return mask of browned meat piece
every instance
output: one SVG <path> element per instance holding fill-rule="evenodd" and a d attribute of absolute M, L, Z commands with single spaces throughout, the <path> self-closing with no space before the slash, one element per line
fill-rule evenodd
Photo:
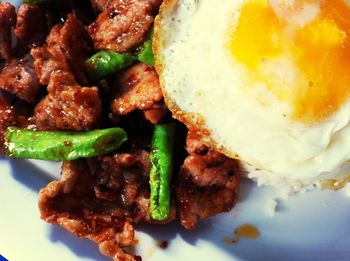
<path fill-rule="evenodd" d="M 138 258 L 124 251 L 123 248 L 134 245 L 138 242 L 134 236 L 134 225 L 143 220 L 148 221 L 149 188 L 148 179 L 150 165 L 148 152 L 143 149 L 130 148 L 112 155 L 84 160 L 65 162 L 62 167 L 62 177 L 60 181 L 53 181 L 45 188 L 41 190 L 39 197 L 39 206 L 42 218 L 49 223 L 57 223 L 75 235 L 95 241 L 104 255 L 110 256 L 115 260 L 137 260 Z"/>
<path fill-rule="evenodd" d="M 79 161 L 65 162 L 62 167 L 62 180 L 50 182 L 47 187 L 41 190 L 39 196 L 39 207 L 41 214 L 41 218 L 50 223 L 57 223 L 70 232 L 80 237 L 87 238 L 99 244 L 100 249 L 103 254 L 113 257 L 114 260 L 119 260 L 118 256 L 126 257 L 126 260 L 138 260 L 125 252 L 121 248 L 134 245 L 137 241 L 134 237 L 133 227 L 131 226 L 132 220 L 118 208 L 117 202 L 98 199 L 93 192 L 97 182 L 94 177 L 94 171 L 90 169 L 87 161 L 83 160 L 77 160 Z"/>
<path fill-rule="evenodd" d="M 211 186 L 225 186 L 230 180 L 232 176 L 236 174 L 236 161 L 225 156 L 217 151 L 211 150 L 197 139 L 194 134 L 190 133 L 187 139 L 186 144 L 187 150 L 189 155 L 186 159 L 182 168 L 182 172 L 186 177 L 189 180 L 195 185 L 200 187 Z"/>
<path fill-rule="evenodd" d="M 37 128 L 41 130 L 87 130 L 97 127 L 101 114 L 101 103 L 97 87 L 82 87 L 79 85 L 87 82 L 83 69 L 83 64 L 90 51 L 88 44 L 88 36 L 79 20 L 73 14 L 69 14 L 67 19 L 64 25 L 56 25 L 51 31 L 44 47 L 32 49 L 32 54 L 35 59 L 35 69 L 39 77 L 42 84 L 48 84 L 48 95 L 36 106 L 34 115 Z"/>
<path fill-rule="evenodd" d="M 10 105 L 4 97 L 0 95 L 0 150 L 3 146 L 4 140 L 4 135 L 7 128 L 8 127 L 14 125 L 16 122 L 16 117 L 14 108 Z"/>
<path fill-rule="evenodd" d="M 16 26 L 14 31 L 18 39 L 21 44 L 30 47 L 41 46 L 45 41 L 48 30 L 46 17 L 45 13 L 41 8 L 34 5 L 26 4 L 22 4 L 19 9 L 17 15 L 17 21 Z"/>
<path fill-rule="evenodd" d="M 40 48 L 35 48 L 31 50 L 31 53 L 35 60 L 34 64 L 36 72 L 40 80 L 40 83 L 44 85 L 48 84 L 50 79 L 51 74 L 55 71 L 70 71 L 68 64 L 64 62 L 61 62 L 59 59 L 57 60 L 52 56 L 47 47 L 38 47 Z M 52 28 L 50 35 L 52 35 L 54 31 L 54 29 L 59 28 L 57 27 L 53 29 Z"/>
<path fill-rule="evenodd" d="M 108 7 L 109 3 L 113 2 L 111 1 L 113 0 L 91 0 L 91 3 L 94 9 L 100 11 L 101 11 L 106 8 Z"/>
<path fill-rule="evenodd" d="M 136 46 L 142 42 L 147 34 L 157 12 L 162 0 L 113 0 L 103 12 L 99 16 L 96 21 L 89 26 L 88 31 L 93 40 L 95 49 L 107 49 L 119 52 L 125 52 Z"/>
<path fill-rule="evenodd" d="M 114 90 L 112 96 L 111 111 L 116 114 L 120 115 L 124 115 L 136 109 L 142 110 L 149 109 L 157 102 L 161 100 L 163 97 L 160 86 L 158 76 L 153 67 L 147 65 L 142 63 L 138 63 L 131 67 L 120 74 L 117 79 L 114 85 Z"/>
<path fill-rule="evenodd" d="M 0 2 L 0 58 L 6 59 L 10 59 L 12 56 L 12 52 L 11 47 L 12 43 L 11 34 L 11 29 L 16 23 L 16 14 L 15 9 L 10 3 L 4 2 Z"/>
<path fill-rule="evenodd" d="M 49 48 L 50 49 L 56 48 L 54 52 L 60 53 L 64 53 L 66 60 L 78 83 L 83 84 L 87 83 L 86 77 L 84 71 L 84 63 L 86 59 L 90 56 L 91 50 L 89 46 L 90 38 L 88 34 L 85 30 L 81 22 L 77 18 L 74 14 L 67 15 L 67 20 L 62 28 L 60 33 L 60 37 L 57 42 L 48 42 Z"/>
<path fill-rule="evenodd" d="M 78 131 L 92 129 L 98 126 L 101 113 L 101 103 L 98 90 L 96 87 L 82 87 L 76 84 L 72 75 L 63 71 L 56 71 L 51 74 L 50 82 L 48 88 L 48 95 L 36 106 L 34 115 L 36 125 L 39 130 L 74 130 Z"/>
<path fill-rule="evenodd" d="M 44 47 L 32 49 L 31 53 L 35 60 L 35 68 L 41 84 L 48 84 L 49 82 L 51 73 L 58 70 L 66 71 L 73 73 L 76 81 L 80 84 L 87 85 L 87 80 L 83 71 L 84 65 L 83 67 L 84 61 L 90 56 L 89 37 L 80 21 L 76 17 L 74 14 L 69 14 L 64 25 L 60 24 L 53 27 L 47 39 L 46 44 Z"/>
<path fill-rule="evenodd" d="M 0 73 L 0 89 L 3 89 L 30 103 L 34 101 L 40 88 L 39 81 L 36 75 L 33 62 L 33 58 L 29 53 L 26 56 L 20 59 L 14 59 L 7 63 Z"/>
<path fill-rule="evenodd" d="M 156 124 L 160 122 L 165 115 L 169 113 L 169 111 L 164 103 L 165 102 L 158 102 L 154 104 L 148 109 L 143 111 L 145 118 L 153 124 Z"/>
<path fill-rule="evenodd" d="M 220 213 L 229 211 L 235 205 L 238 195 L 238 183 L 239 179 L 238 170 L 238 166 L 236 160 L 229 158 L 201 144 L 198 138 L 195 134 L 190 132 L 187 137 L 186 148 L 189 154 L 181 167 L 179 175 L 176 184 L 176 193 L 178 208 L 180 215 L 180 221 L 183 226 L 188 229 L 193 229 L 195 228 L 199 218 L 203 219 Z"/>

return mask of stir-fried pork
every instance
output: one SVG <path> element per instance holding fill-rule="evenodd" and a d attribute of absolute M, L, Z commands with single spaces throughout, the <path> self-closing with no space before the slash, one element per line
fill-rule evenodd
<path fill-rule="evenodd" d="M 190 132 L 187 137 L 186 148 L 189 154 L 181 167 L 178 179 L 176 185 L 176 194 L 180 217 L 180 221 L 183 226 L 188 229 L 194 229 L 199 219 L 203 219 L 224 212 L 230 211 L 236 202 L 238 195 L 238 170 L 237 162 L 207 147 L 201 143 L 194 133 Z"/>
<path fill-rule="evenodd" d="M 70 232 L 80 237 L 87 238 L 98 243 L 102 253 L 112 257 L 116 260 L 120 260 L 119 256 L 127 259 L 124 260 L 136 260 L 133 256 L 124 252 L 122 248 L 134 245 L 137 241 L 134 237 L 134 233 L 132 225 L 132 219 L 123 213 L 118 206 L 118 200 L 113 200 L 99 199 L 95 194 L 95 187 L 98 186 L 99 181 L 95 175 L 97 160 L 92 160 L 88 161 L 84 160 L 76 160 L 78 161 L 65 162 L 62 167 L 62 176 L 61 180 L 52 182 L 45 188 L 40 191 L 39 200 L 39 206 L 42 219 L 50 223 L 57 223 Z M 94 165 L 89 168 L 89 164 Z M 116 193 L 120 192 L 115 190 Z"/>
<path fill-rule="evenodd" d="M 152 222 L 148 214 L 149 198 L 149 189 L 148 178 L 150 165 L 149 158 L 149 152 L 131 145 L 131 148 L 120 151 L 112 155 L 86 160 L 80 160 L 63 163 L 61 180 L 52 182 L 40 192 L 39 203 L 42 218 L 48 222 L 58 224 L 80 237 L 85 237 L 98 243 L 102 253 L 116 260 L 137 260 L 137 258 L 125 252 L 122 248 L 134 245 L 137 241 L 134 236 L 134 225 L 142 220 Z M 174 209 L 170 220 L 174 219 Z"/>
<path fill-rule="evenodd" d="M 22 4 L 19 8 L 17 15 L 17 21 L 16 26 L 14 31 L 21 45 L 26 46 L 33 47 L 42 45 L 45 41 L 48 30 L 47 25 L 46 16 L 44 10 L 34 5 L 28 4 Z"/>
<path fill-rule="evenodd" d="M 121 115 L 125 115 L 136 109 L 142 110 L 149 109 L 157 102 L 161 100 L 163 97 L 160 86 L 158 76 L 153 67 L 142 63 L 137 63 L 120 74 L 114 84 L 114 88 L 112 96 L 111 111 L 116 114 Z"/>
<path fill-rule="evenodd" d="M 48 84 L 48 95 L 36 106 L 34 115 L 36 124 L 39 130 L 76 130 L 78 131 L 91 129 L 98 126 L 101 115 L 101 103 L 97 87 L 81 87 L 77 82 L 81 83 L 87 81 L 83 69 L 83 64 L 89 53 L 88 42 L 88 37 L 80 21 L 73 14 L 69 14 L 67 19 L 64 25 L 56 25 L 51 31 L 48 37 L 46 45 L 43 47 L 32 49 L 32 54 L 35 59 L 35 68 L 42 84 Z"/>
<path fill-rule="evenodd" d="M 4 134 L 7 128 L 8 127 L 15 124 L 16 121 L 15 112 L 14 108 L 10 105 L 4 97 L 0 95 L 0 150 L 3 146 L 4 140 Z"/>
<path fill-rule="evenodd" d="M 92 87 L 84 72 L 84 61 L 93 53 L 90 47 L 92 38 L 95 49 L 108 49 L 119 52 L 130 51 L 144 40 L 149 31 L 162 0 L 91 0 L 93 8 L 100 13 L 96 21 L 90 25 L 87 32 L 79 18 L 82 14 L 77 7 L 75 13 L 61 16 L 64 23 L 54 24 L 45 40 L 48 31 L 46 15 L 40 8 L 34 5 L 22 4 L 18 10 L 17 21 L 14 6 L 0 1 L 0 58 L 7 59 L 0 73 L 0 88 L 17 96 L 16 110 L 0 94 L 0 147 L 3 147 L 4 133 L 8 126 L 14 125 L 52 131 L 63 130 L 82 131 L 102 127 L 120 126 L 128 132 L 128 140 L 113 154 L 87 159 L 81 159 L 63 163 L 61 179 L 50 183 L 39 192 L 39 207 L 42 219 L 50 223 L 57 224 L 79 237 L 90 239 L 98 244 L 101 253 L 116 260 L 141 260 L 141 257 L 129 253 L 128 249 L 137 243 L 133 227 L 141 222 L 156 223 L 166 223 L 175 220 L 178 211 L 181 224 L 188 229 L 194 229 L 199 219 L 203 219 L 231 209 L 236 202 L 238 190 L 237 162 L 203 145 L 192 131 L 187 135 L 186 156 L 183 145 L 186 128 L 179 126 L 175 142 L 174 169 L 181 170 L 173 175 L 171 209 L 169 218 L 164 222 L 159 222 L 152 219 L 149 213 L 150 197 L 149 175 L 151 167 L 150 159 L 151 141 L 153 125 L 170 119 L 168 110 L 164 102 L 158 76 L 154 68 L 139 62 L 121 72 L 116 73 L 116 78 L 111 87 L 109 78 L 99 83 L 102 95 L 97 87 Z M 47 95 L 37 104 L 29 104 L 37 101 L 40 85 L 47 85 Z M 15 55 L 12 53 L 11 30 L 16 25 L 14 32 L 18 42 Z M 79 5 L 74 5 L 74 0 L 63 4 L 70 10 Z M 92 17 L 84 17 L 85 24 L 90 23 Z M 103 101 L 107 101 L 107 106 L 102 106 L 100 94 Z M 31 48 L 31 54 L 24 54 Z"/>
<path fill-rule="evenodd" d="M 127 51 L 141 43 L 147 34 L 157 12 L 162 0 L 112 0 L 100 15 L 96 21 L 90 25 L 88 30 L 93 40 L 95 49 L 107 49 L 119 52 L 123 52 Z"/>
<path fill-rule="evenodd" d="M 52 28 L 44 47 L 32 49 L 31 52 L 35 60 L 35 68 L 41 83 L 42 84 L 48 84 L 52 72 L 59 70 L 70 72 L 74 75 L 76 81 L 80 84 L 87 84 L 87 80 L 83 70 L 84 66 L 84 62 L 90 54 L 89 42 L 89 38 L 82 24 L 74 14 L 69 14 L 64 25 L 60 24 L 57 25 Z"/>
<path fill-rule="evenodd" d="M 153 124 L 156 124 L 160 122 L 165 115 L 169 113 L 169 111 L 164 103 L 165 102 L 156 102 L 158 103 L 154 103 L 149 109 L 144 110 L 144 114 L 145 118 Z"/>
<path fill-rule="evenodd" d="M 48 87 L 48 95 L 35 107 L 35 122 L 38 130 L 74 130 L 79 131 L 92 129 L 98 126 L 101 114 L 101 103 L 98 90 L 96 87 L 82 87 L 76 84 L 71 74 L 63 71 L 56 71 L 51 74 L 49 86 Z"/>
<path fill-rule="evenodd" d="M 0 89 L 3 89 L 30 103 L 34 101 L 39 91 L 40 87 L 39 81 L 36 75 L 33 63 L 33 59 L 31 55 L 27 54 L 26 56 L 20 59 L 13 59 L 6 63 L 4 67 L 0 73 Z"/>
<path fill-rule="evenodd" d="M 11 28 L 16 25 L 16 16 L 15 9 L 10 3 L 4 2 L 0 2 L 0 58 L 5 59 L 10 59 L 12 56 L 12 51 L 11 46 L 12 48 Z"/>

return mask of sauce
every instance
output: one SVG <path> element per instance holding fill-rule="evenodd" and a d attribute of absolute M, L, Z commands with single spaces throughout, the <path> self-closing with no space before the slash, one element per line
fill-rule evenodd
<path fill-rule="evenodd" d="M 259 237 L 260 236 L 260 232 L 255 226 L 248 224 L 244 224 L 235 229 L 234 234 L 237 238 L 245 238 L 254 239 Z"/>
<path fill-rule="evenodd" d="M 160 244 L 158 244 L 161 249 L 165 249 L 168 248 L 169 244 L 168 241 L 164 240 L 160 242 L 158 243 Z"/>
<path fill-rule="evenodd" d="M 243 224 L 235 229 L 234 231 L 234 235 L 232 238 L 228 237 L 224 237 L 223 240 L 225 243 L 230 244 L 238 243 L 241 238 L 251 239 L 255 239 L 259 237 L 260 235 L 260 231 L 254 226 L 250 224 Z"/>
<path fill-rule="evenodd" d="M 327 189 L 330 190 L 337 191 L 345 187 L 350 181 L 350 174 L 348 175 L 346 175 L 340 179 L 330 179 L 322 180 L 320 184 L 320 188 L 323 190 Z"/>

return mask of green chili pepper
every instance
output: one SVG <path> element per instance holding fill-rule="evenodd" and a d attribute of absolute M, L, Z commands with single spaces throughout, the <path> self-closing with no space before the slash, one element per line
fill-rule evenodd
<path fill-rule="evenodd" d="M 110 153 L 120 147 L 121 145 L 127 138 L 126 132 L 120 128 L 112 128 L 99 130 L 95 130 L 83 132 L 71 132 L 49 131 L 35 131 L 14 127 L 10 127 L 6 129 L 5 138 L 5 150 L 6 156 L 16 158 L 32 158 L 36 159 L 60 161 L 67 160 L 72 160 L 80 158 L 86 158 Z"/>
<path fill-rule="evenodd" d="M 170 184 L 173 166 L 172 158 L 173 152 L 173 143 L 175 128 L 175 124 L 170 123 L 168 124 L 163 124 L 155 125 L 152 141 L 152 148 L 150 156 L 151 165 L 150 178 L 150 186 L 151 190 L 150 197 L 150 215 L 154 220 L 163 221 L 168 219 L 170 212 Z"/>
<path fill-rule="evenodd" d="M 154 31 L 153 26 L 150 31 L 150 33 L 147 40 L 139 47 L 137 49 L 137 56 L 138 60 L 149 65 L 154 66 L 154 57 L 153 53 L 152 44 L 154 33 Z"/>
<path fill-rule="evenodd" d="M 112 74 L 117 71 L 121 70 L 129 66 L 134 63 L 138 59 L 133 55 L 128 53 L 124 53 L 120 54 L 109 50 L 100 51 L 87 60 L 85 62 L 85 68 L 89 78 L 94 81 L 102 79 Z"/>
<path fill-rule="evenodd" d="M 88 76 L 92 81 L 100 80 L 111 75 L 116 72 L 121 70 L 131 65 L 138 60 L 149 65 L 154 66 L 154 57 L 152 48 L 152 44 L 154 32 L 153 26 L 150 31 L 149 35 L 143 44 L 136 48 L 134 54 L 128 53 L 117 53 L 110 50 L 106 50 L 100 51 L 85 61 L 85 69 Z M 44 0 L 27 0 L 30 1 L 46 1 Z"/>

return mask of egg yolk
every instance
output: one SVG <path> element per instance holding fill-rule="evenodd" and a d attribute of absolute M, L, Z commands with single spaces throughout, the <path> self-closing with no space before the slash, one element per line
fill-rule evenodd
<path fill-rule="evenodd" d="M 274 94 L 277 98 L 290 104 L 292 108 L 292 117 L 299 121 L 312 124 L 326 119 L 339 109 L 342 104 L 349 98 L 350 88 L 350 5 L 344 0 L 298 0 L 294 1 L 272 0 L 248 0 L 243 4 L 238 22 L 230 35 L 229 47 L 234 59 L 247 68 L 252 81 L 263 82 L 270 93 Z"/>

